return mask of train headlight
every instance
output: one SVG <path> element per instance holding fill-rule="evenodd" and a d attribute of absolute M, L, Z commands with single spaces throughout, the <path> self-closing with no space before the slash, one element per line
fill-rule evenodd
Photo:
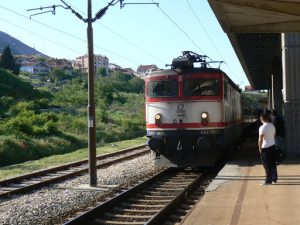
<path fill-rule="evenodd" d="M 208 117 L 208 113 L 207 112 L 203 112 L 201 115 L 202 120 L 203 119 L 207 119 Z"/>
<path fill-rule="evenodd" d="M 161 123 L 161 114 L 159 113 L 155 115 L 155 124 L 160 125 Z"/>
<path fill-rule="evenodd" d="M 209 116 L 207 112 L 203 112 L 201 115 L 201 123 L 205 125 L 207 125 L 208 124 Z"/>

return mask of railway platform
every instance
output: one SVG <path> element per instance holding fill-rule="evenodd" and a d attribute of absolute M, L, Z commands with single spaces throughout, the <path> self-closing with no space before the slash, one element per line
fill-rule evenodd
<path fill-rule="evenodd" d="M 244 141 L 240 148 L 236 151 L 233 157 L 219 173 L 212 183 L 207 187 L 205 196 L 196 204 L 190 213 L 183 222 L 184 225 L 276 225 L 293 225 L 300 224 L 300 215 L 299 211 L 300 205 L 300 156 L 289 157 L 283 163 L 277 167 L 279 176 L 276 184 L 260 186 L 260 183 L 264 181 L 265 175 L 264 170 L 259 157 L 256 139 Z"/>

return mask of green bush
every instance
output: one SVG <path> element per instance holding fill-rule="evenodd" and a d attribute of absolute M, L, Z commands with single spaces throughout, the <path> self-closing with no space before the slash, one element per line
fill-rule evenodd
<path fill-rule="evenodd" d="M 50 137 L 37 139 L 23 138 L 19 138 L 15 136 L 0 136 L 0 166 L 4 166 L 24 162 L 29 160 L 33 160 L 52 155 L 57 154 L 63 154 L 77 149 L 86 146 L 86 142 L 79 139 L 71 135 L 67 135 L 63 137 L 58 137 L 54 136 Z"/>
<path fill-rule="evenodd" d="M 54 154 L 60 154 L 78 149 L 87 145 L 87 82 L 86 77 L 75 71 L 76 77 L 69 83 L 63 86 L 56 86 L 49 88 L 54 94 L 44 91 L 35 90 L 30 84 L 23 81 L 11 73 L 0 69 L 0 166 L 36 159 Z M 144 110 L 144 96 L 142 92 L 144 87 L 144 82 L 127 74 L 117 73 L 111 76 L 98 78 L 95 86 L 96 126 L 96 138 L 98 144 L 134 138 L 145 135 Z"/>
<path fill-rule="evenodd" d="M 34 102 L 35 101 L 21 101 L 19 102 L 18 102 L 14 105 L 11 107 L 10 106 L 10 111 L 11 111 L 13 115 L 17 115 L 19 113 L 26 111 L 37 111 L 38 109 Z"/>
<path fill-rule="evenodd" d="M 58 115 L 59 119 L 57 123 L 58 125 L 58 129 L 64 132 L 67 132 L 72 133 L 76 135 L 87 135 L 87 121 L 86 114 L 83 116 L 78 115 L 74 116 L 71 115 L 67 113 L 62 113 Z"/>
<path fill-rule="evenodd" d="M 24 136 L 41 137 L 52 135 L 58 135 L 62 132 L 58 130 L 57 125 L 58 118 L 56 114 L 52 113 L 48 113 L 36 114 L 32 111 L 28 110 L 29 111 L 23 111 L 18 114 L 14 117 L 11 118 L 2 124 L 3 128 L 1 129 L 3 134 L 3 130 L 7 134 L 15 134 L 20 136 Z"/>
<path fill-rule="evenodd" d="M 29 83 L 24 81 L 15 75 L 11 72 L 7 70 L 0 68 L 0 97 L 5 96 L 12 97 L 16 99 L 28 99 L 28 100 L 40 98 L 41 96 L 45 95 L 49 97 L 49 94 L 39 92 L 39 91 L 33 89 L 33 87 Z"/>

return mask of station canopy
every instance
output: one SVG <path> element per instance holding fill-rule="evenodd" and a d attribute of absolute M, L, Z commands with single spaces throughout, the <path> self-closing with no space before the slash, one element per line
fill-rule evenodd
<path fill-rule="evenodd" d="M 281 33 L 292 32 L 300 32 L 300 0 L 208 0 L 222 28 L 226 32 L 247 76 L 252 87 L 256 89 L 269 89 L 270 85 L 270 74 L 281 74 Z"/>

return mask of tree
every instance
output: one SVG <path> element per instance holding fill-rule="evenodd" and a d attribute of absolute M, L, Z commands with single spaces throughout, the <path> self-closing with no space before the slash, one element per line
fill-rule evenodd
<path fill-rule="evenodd" d="M 0 67 L 4 68 L 5 69 L 11 70 L 14 74 L 18 74 L 19 72 L 20 66 L 15 63 L 15 60 L 11 52 L 11 50 L 9 46 L 6 46 L 3 51 L 2 56 L 0 62 Z"/>
<path fill-rule="evenodd" d="M 101 76 L 104 77 L 108 76 L 107 69 L 105 67 L 101 67 L 97 69 L 96 74 L 97 76 Z"/>
<path fill-rule="evenodd" d="M 81 70 L 77 69 L 74 69 L 71 71 L 72 77 L 83 78 L 87 79 L 86 78 L 87 76 L 86 77 L 86 73 L 85 75 Z"/>
<path fill-rule="evenodd" d="M 63 70 L 54 68 L 54 69 L 51 70 L 49 74 L 49 78 L 55 83 L 57 83 L 62 80 L 65 79 L 72 78 Z"/>
<path fill-rule="evenodd" d="M 111 79 L 122 82 L 127 82 L 133 78 L 133 76 L 129 74 L 120 72 L 115 72 L 111 75 Z"/>
<path fill-rule="evenodd" d="M 81 83 L 76 80 L 72 81 L 63 88 L 59 89 L 55 94 L 54 96 L 55 96 L 54 104 L 58 105 L 62 107 L 77 108 L 84 107 L 87 105 L 87 101 L 88 97 L 86 88 L 82 85 L 84 83 Z"/>
<path fill-rule="evenodd" d="M 46 63 L 46 58 L 42 56 L 38 55 L 36 55 L 35 58 L 37 62 L 41 62 Z"/>
<path fill-rule="evenodd" d="M 129 80 L 129 91 L 132 92 L 139 93 L 143 93 L 144 91 L 145 85 L 145 81 L 142 79 L 138 77 L 134 77 L 133 79 Z"/>

